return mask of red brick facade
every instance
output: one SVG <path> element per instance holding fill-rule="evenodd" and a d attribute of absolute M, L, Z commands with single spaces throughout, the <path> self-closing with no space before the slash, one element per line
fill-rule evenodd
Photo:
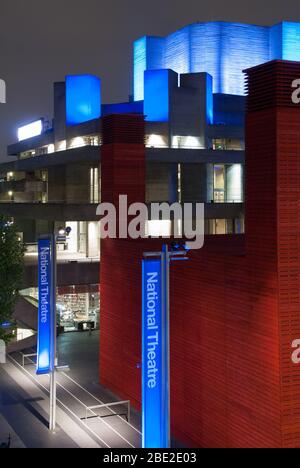
<path fill-rule="evenodd" d="M 246 236 L 208 236 L 203 250 L 189 252 L 190 261 L 173 265 L 171 273 L 171 405 L 172 429 L 174 436 L 191 446 L 208 447 L 300 447 L 300 367 L 291 362 L 291 342 L 300 336 L 300 107 L 290 105 L 287 94 L 278 92 L 290 84 L 290 77 L 300 78 L 300 64 L 276 62 L 249 71 L 250 92 L 246 128 Z M 143 251 L 161 248 L 161 241 L 104 240 L 101 247 L 101 296 L 100 381 L 122 397 L 130 398 L 138 408 L 141 396 L 139 363 L 141 359 L 141 259 Z M 145 151 L 143 145 L 125 144 L 121 146 L 111 143 L 104 146 L 102 154 L 102 193 L 128 193 L 139 202 L 144 196 Z M 271 75 L 275 79 L 268 92 L 260 94 L 259 89 Z M 138 123 L 142 117 L 132 116 Z M 112 178 L 111 166 L 115 172 Z"/>

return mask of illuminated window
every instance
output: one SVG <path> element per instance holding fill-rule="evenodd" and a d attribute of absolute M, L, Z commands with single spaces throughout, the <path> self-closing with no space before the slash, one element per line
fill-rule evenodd
<path fill-rule="evenodd" d="M 101 139 L 99 135 L 94 135 L 90 136 L 87 136 L 77 137 L 71 140 L 69 147 L 71 148 L 75 148 L 87 146 L 100 146 L 101 140 Z"/>
<path fill-rule="evenodd" d="M 244 219 L 209 219 L 208 222 L 208 229 L 207 233 L 210 234 L 214 235 L 235 234 L 243 234 L 244 232 Z"/>
<path fill-rule="evenodd" d="M 36 150 L 32 150 L 34 149 L 23 152 L 20 153 L 20 159 L 26 159 L 32 157 L 36 155 Z"/>
<path fill-rule="evenodd" d="M 172 234 L 171 233 L 172 224 L 170 220 L 148 220 L 146 224 L 145 234 L 149 237 L 168 237 Z"/>
<path fill-rule="evenodd" d="M 91 168 L 90 171 L 90 203 L 99 203 L 99 171 L 98 167 L 94 168 Z"/>
<path fill-rule="evenodd" d="M 226 201 L 230 203 L 241 203 L 243 200 L 243 172 L 241 164 L 234 164 L 230 165 L 226 165 Z"/>
<path fill-rule="evenodd" d="M 225 200 L 225 165 L 214 165 L 214 202 L 219 203 L 223 203 Z"/>
<path fill-rule="evenodd" d="M 42 170 L 44 171 L 41 171 L 41 178 L 43 182 L 47 182 L 48 180 L 48 172 L 46 170 Z"/>
<path fill-rule="evenodd" d="M 167 137 L 166 137 L 162 135 L 152 134 L 146 136 L 146 147 L 167 148 L 165 147 L 168 147 L 167 141 Z"/>
<path fill-rule="evenodd" d="M 72 139 L 70 144 L 70 148 L 75 148 L 82 147 L 86 145 L 85 141 L 83 137 L 77 137 L 73 139 Z"/>
<path fill-rule="evenodd" d="M 203 149 L 204 147 L 201 143 L 201 141 L 199 137 L 191 136 L 173 136 L 172 139 L 172 148 L 193 149 Z"/>
<path fill-rule="evenodd" d="M 47 150 L 48 154 L 51 154 L 55 152 L 55 148 L 54 144 L 50 144 L 49 146 L 48 144 Z"/>
<path fill-rule="evenodd" d="M 212 144 L 213 150 L 217 150 L 240 151 L 244 149 L 244 145 L 242 141 L 237 139 L 225 139 L 217 138 L 219 139 L 214 139 L 212 140 Z"/>
<path fill-rule="evenodd" d="M 56 146 L 56 150 L 59 151 L 65 151 L 66 149 L 66 140 L 61 140 L 63 141 L 58 142 Z"/>
<path fill-rule="evenodd" d="M 241 203 L 243 200 L 243 170 L 241 164 L 232 164 L 230 165 L 218 164 L 214 166 L 214 202 L 219 203 Z"/>
<path fill-rule="evenodd" d="M 177 168 L 178 174 L 178 202 L 181 203 L 182 201 L 182 167 L 180 163 L 178 165 L 178 170 Z"/>

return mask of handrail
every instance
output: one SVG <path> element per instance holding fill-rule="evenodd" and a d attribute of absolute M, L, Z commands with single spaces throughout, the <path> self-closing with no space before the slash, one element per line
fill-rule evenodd
<path fill-rule="evenodd" d="M 26 354 L 21 351 L 19 352 L 22 356 L 22 366 L 24 369 L 25 365 L 25 360 L 26 358 L 37 357 L 37 353 L 27 354 Z M 34 365 L 34 362 L 33 363 Z"/>
<path fill-rule="evenodd" d="M 95 413 L 93 410 L 104 408 L 108 408 L 114 406 L 125 405 L 126 403 L 127 407 L 127 422 L 130 423 L 130 402 L 131 401 L 127 400 L 125 401 L 121 401 L 104 404 L 92 406 L 86 406 L 86 415 L 84 419 L 87 420 L 88 418 L 88 412 L 89 412 L 93 413 L 94 417 L 95 417 L 103 418 L 107 416 L 101 416 Z M 108 416 L 118 416 L 118 414 L 112 414 Z"/>

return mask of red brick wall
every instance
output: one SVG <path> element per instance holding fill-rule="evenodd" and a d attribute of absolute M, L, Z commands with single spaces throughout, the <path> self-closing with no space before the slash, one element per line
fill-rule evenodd
<path fill-rule="evenodd" d="M 278 335 L 274 324 L 274 330 L 269 330 L 269 323 L 276 322 L 276 309 L 265 307 L 267 300 L 262 293 L 260 302 L 254 310 L 252 304 L 252 292 L 248 284 L 245 257 L 219 253 L 225 241 L 237 244 L 241 241 L 220 236 L 207 240 L 208 244 L 202 251 L 190 252 L 190 262 L 177 263 L 172 266 L 171 283 L 171 401 L 172 433 L 190 446 L 216 447 L 273 446 L 279 444 L 279 380 Z M 103 243 L 101 266 L 102 301 L 101 306 L 101 343 L 100 366 L 102 383 L 122 397 L 129 398 L 139 408 L 140 396 L 140 370 L 135 367 L 140 360 L 141 326 L 141 301 L 140 292 L 142 251 L 158 248 L 145 242 L 117 241 L 110 240 Z M 269 411 L 272 406 L 277 407 L 277 411 Z"/>
<path fill-rule="evenodd" d="M 190 252 L 190 262 L 178 262 L 171 267 L 171 413 L 173 434 L 188 445 L 203 447 L 300 447 L 300 367 L 291 363 L 291 341 L 300 337 L 300 222 L 299 211 L 300 189 L 300 108 L 277 106 L 273 103 L 269 107 L 249 109 L 246 127 L 246 236 L 221 236 L 207 237 L 203 250 Z M 121 397 L 129 398 L 139 408 L 141 395 L 140 369 L 135 365 L 141 361 L 141 260 L 143 251 L 160 248 L 161 242 L 145 241 L 107 240 L 102 242 L 101 263 L 101 299 L 100 380 Z M 140 146 L 131 157 L 140 163 L 130 165 L 130 174 L 127 172 L 130 193 L 141 201 L 144 188 L 138 183 L 145 157 Z M 117 154 L 113 145 L 105 151 L 107 159 Z M 104 190 L 112 180 L 102 172 L 102 183 Z M 118 158 L 122 160 L 122 153 L 118 147 Z M 131 191 L 134 183 L 136 192 Z"/>

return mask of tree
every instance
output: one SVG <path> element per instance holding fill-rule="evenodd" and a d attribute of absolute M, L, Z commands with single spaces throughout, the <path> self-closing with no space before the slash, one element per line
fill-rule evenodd
<path fill-rule="evenodd" d="M 7 342 L 12 338 L 12 334 L 7 332 L 7 329 L 2 325 L 13 322 L 12 318 L 14 309 L 19 295 L 19 291 L 22 285 L 24 262 L 24 254 L 25 250 L 24 245 L 21 241 L 18 234 L 16 225 L 8 218 L 0 214 L 0 340 Z"/>

